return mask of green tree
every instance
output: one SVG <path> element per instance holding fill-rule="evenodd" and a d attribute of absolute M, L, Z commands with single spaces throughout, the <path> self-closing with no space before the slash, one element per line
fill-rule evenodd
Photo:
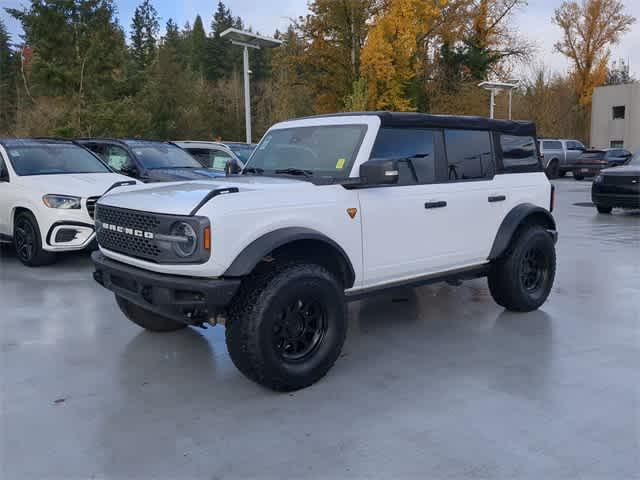
<path fill-rule="evenodd" d="M 204 28 L 201 16 L 197 15 L 190 34 L 191 52 L 190 61 L 192 70 L 199 74 L 202 75 L 206 72 L 207 50 L 207 37 Z"/>
<path fill-rule="evenodd" d="M 13 128 L 15 120 L 16 97 L 15 82 L 15 72 L 14 68 L 15 62 L 15 56 L 11 46 L 11 39 L 6 29 L 4 22 L 0 18 L 0 135 L 9 133 Z"/>
<path fill-rule="evenodd" d="M 146 0 L 135 9 L 131 27 L 131 54 L 136 67 L 140 70 L 146 69 L 155 59 L 157 44 L 157 39 L 159 32 L 159 17 L 155 7 L 151 4 L 150 0 Z"/>
<path fill-rule="evenodd" d="M 207 77 L 211 80 L 221 79 L 229 76 L 234 66 L 238 65 L 239 61 L 233 61 L 240 55 L 234 55 L 233 46 L 228 40 L 219 35 L 230 27 L 242 29 L 242 22 L 240 18 L 234 18 L 229 8 L 226 7 L 222 1 L 219 1 L 211 25 L 211 36 L 208 41 L 206 55 L 206 63 Z"/>

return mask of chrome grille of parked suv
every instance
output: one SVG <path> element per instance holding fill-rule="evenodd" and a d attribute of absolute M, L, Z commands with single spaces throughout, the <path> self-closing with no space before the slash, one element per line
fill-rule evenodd
<path fill-rule="evenodd" d="M 86 202 L 86 206 L 90 217 L 92 218 L 90 219 L 95 219 L 95 215 L 96 203 L 99 199 L 101 197 L 95 196 L 97 197 L 89 197 Z"/>
<path fill-rule="evenodd" d="M 112 251 L 135 257 L 156 261 L 162 252 L 153 237 L 158 232 L 161 222 L 157 216 L 152 214 L 99 205 L 96 210 L 96 227 L 98 243 L 103 247 Z"/>

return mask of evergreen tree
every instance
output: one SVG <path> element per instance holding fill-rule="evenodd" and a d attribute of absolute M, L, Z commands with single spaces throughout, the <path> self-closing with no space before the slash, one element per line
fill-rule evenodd
<path fill-rule="evenodd" d="M 0 18 L 0 135 L 6 134 L 12 130 L 15 118 L 15 90 L 14 59 L 15 57 L 10 44 L 11 40 L 4 23 Z"/>
<path fill-rule="evenodd" d="M 218 1 L 218 5 L 211 24 L 211 36 L 208 42 L 206 54 L 206 72 L 209 79 L 212 80 L 228 77 L 232 70 L 233 65 L 239 63 L 238 61 L 234 62 L 233 57 L 232 44 L 227 40 L 219 35 L 230 27 L 241 28 L 242 24 L 241 20 L 233 17 L 230 10 L 226 7 L 222 1 Z"/>
<path fill-rule="evenodd" d="M 177 54 L 180 49 L 181 37 L 179 29 L 177 24 L 171 18 L 166 22 L 164 41 L 164 46 L 173 49 Z"/>
<path fill-rule="evenodd" d="M 201 16 L 197 15 L 191 31 L 191 66 L 193 71 L 201 75 L 205 74 L 206 68 L 207 44 L 207 38 Z"/>
<path fill-rule="evenodd" d="M 156 10 L 149 0 L 145 0 L 135 10 L 131 26 L 131 52 L 132 58 L 136 66 L 140 70 L 144 70 L 152 63 L 155 58 L 156 52 L 156 42 L 159 31 L 159 18 Z"/>

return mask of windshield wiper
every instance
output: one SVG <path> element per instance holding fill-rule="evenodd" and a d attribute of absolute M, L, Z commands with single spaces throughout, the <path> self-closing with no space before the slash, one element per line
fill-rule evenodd
<path fill-rule="evenodd" d="M 306 177 L 310 177 L 313 176 L 314 172 L 310 170 L 301 169 L 295 168 L 287 168 L 285 169 L 281 169 L 275 170 L 276 175 L 277 174 L 299 175 L 301 175 Z"/>
<path fill-rule="evenodd" d="M 242 174 L 251 173 L 261 175 L 264 173 L 264 169 L 256 167 L 247 167 L 242 170 Z"/>

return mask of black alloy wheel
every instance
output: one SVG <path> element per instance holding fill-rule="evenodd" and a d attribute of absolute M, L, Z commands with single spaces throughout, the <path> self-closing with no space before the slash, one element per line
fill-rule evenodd
<path fill-rule="evenodd" d="M 34 227 L 26 216 L 20 216 L 16 221 L 14 229 L 14 243 L 16 252 L 21 261 L 25 262 L 29 262 L 33 259 L 37 246 L 36 233 Z"/>
<path fill-rule="evenodd" d="M 273 328 L 273 344 L 275 349 L 285 362 L 301 362 L 313 355 L 324 339 L 327 329 L 327 312 L 318 299 L 308 296 L 297 299 L 291 302 L 277 313 Z"/>

